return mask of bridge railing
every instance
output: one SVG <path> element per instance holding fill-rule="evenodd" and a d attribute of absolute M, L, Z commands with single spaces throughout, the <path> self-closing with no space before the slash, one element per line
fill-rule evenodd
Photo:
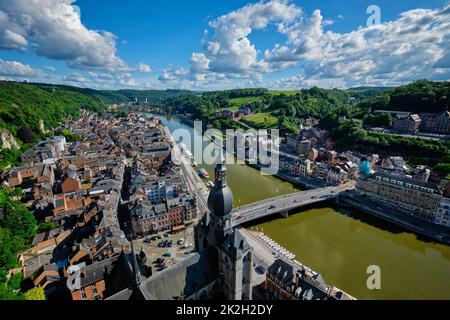
<path fill-rule="evenodd" d="M 297 198 L 301 196 L 309 196 L 313 195 L 320 196 L 324 193 L 330 191 L 334 191 L 342 189 L 342 187 L 327 187 L 325 188 L 315 189 L 303 191 L 295 193 L 284 195 L 279 196 L 263 200 L 242 206 L 238 207 L 233 210 L 235 212 L 260 206 L 264 204 L 269 204 L 280 200 L 287 199 Z M 346 191 L 346 189 L 332 195 L 334 197 L 338 196 L 340 192 Z"/>

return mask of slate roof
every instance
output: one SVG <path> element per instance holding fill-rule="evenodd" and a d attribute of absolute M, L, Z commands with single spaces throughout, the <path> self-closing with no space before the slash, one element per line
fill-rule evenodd
<path fill-rule="evenodd" d="M 410 184 L 429 189 L 433 190 L 434 193 L 440 194 L 440 191 L 438 185 L 433 183 L 423 181 L 419 180 L 415 180 L 411 178 L 404 176 L 395 175 L 391 175 L 380 172 L 377 172 L 373 174 L 374 179 L 375 177 L 386 178 L 390 180 L 394 180 L 402 182 L 406 184 Z"/>
<path fill-rule="evenodd" d="M 178 297 L 182 294 L 186 297 L 188 297 L 207 285 L 211 283 L 219 277 L 218 262 L 218 256 L 217 249 L 212 246 L 200 252 L 193 254 L 186 259 L 165 270 L 154 275 L 142 283 L 146 293 L 158 300 L 172 300 Z"/>
<path fill-rule="evenodd" d="M 232 260 L 236 260 L 242 257 L 242 255 L 250 249 L 250 247 L 245 239 L 242 235 L 239 230 L 235 230 L 230 236 L 226 238 L 221 247 L 226 253 L 234 259 Z"/>
<path fill-rule="evenodd" d="M 133 284 L 134 275 L 133 268 L 133 258 L 131 253 L 129 254 L 122 252 L 114 266 L 112 271 L 108 278 L 107 283 L 108 291 L 114 293 L 105 300 L 152 300 L 151 295 L 145 290 L 142 282 L 136 285 Z M 140 263 L 138 264 L 139 270 L 139 276 L 149 277 L 151 273 L 145 266 Z"/>
<path fill-rule="evenodd" d="M 81 281 L 81 288 L 95 283 L 105 278 L 105 276 L 111 272 L 113 268 L 114 263 L 118 260 L 119 256 L 117 256 L 112 258 L 103 260 L 103 261 L 90 265 L 86 267 L 81 270 L 82 274 Z"/>
<path fill-rule="evenodd" d="M 292 293 L 299 299 L 304 300 L 321 300 L 333 298 L 327 294 L 327 287 L 321 275 L 317 274 L 312 277 L 302 277 L 299 271 L 295 265 L 283 259 L 277 259 L 268 269 L 268 274 L 277 279 L 278 284 L 282 284 L 284 288 L 290 288 Z M 299 284 L 297 285 L 294 279 L 299 278 Z"/>
<path fill-rule="evenodd" d="M 211 191 L 207 200 L 208 204 L 208 208 L 217 216 L 223 216 L 228 214 L 232 211 L 233 207 L 233 194 L 230 188 L 227 186 L 222 187 L 217 185 L 217 182 L 214 187 Z"/>

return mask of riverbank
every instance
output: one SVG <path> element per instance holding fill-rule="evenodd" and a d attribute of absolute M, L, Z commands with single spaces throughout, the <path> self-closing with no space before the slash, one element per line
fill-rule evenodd
<path fill-rule="evenodd" d="M 444 244 L 450 245 L 450 228 L 434 224 L 414 217 L 405 213 L 398 212 L 389 208 L 383 208 L 384 211 L 375 209 L 381 205 L 377 203 L 371 203 L 369 199 L 361 199 L 354 195 L 353 198 L 350 196 L 342 198 L 340 201 L 330 200 L 331 204 L 332 203 L 359 210 L 375 216 L 384 220 L 390 223 L 393 223 L 409 230 L 423 236 L 431 238 Z M 323 188 L 327 186 L 326 182 L 302 176 L 293 176 L 287 173 L 280 171 L 273 175 L 282 180 L 290 183 L 297 187 L 305 189 L 314 189 Z M 258 170 L 264 170 L 264 166 L 260 164 L 250 163 L 247 159 L 244 163 L 248 166 Z M 221 146 L 217 141 L 213 141 L 210 136 L 206 137 L 218 145 Z M 235 156 L 237 156 L 237 152 L 235 150 Z M 389 211 L 389 215 L 385 213 Z"/>
<path fill-rule="evenodd" d="M 436 225 L 422 220 L 416 219 L 410 215 L 398 213 L 393 211 L 389 214 L 376 209 L 379 204 L 375 204 L 367 205 L 367 201 L 365 199 L 353 200 L 347 196 L 347 201 L 344 200 L 339 202 L 334 201 L 330 201 L 330 203 L 337 204 L 354 209 L 359 210 L 385 220 L 389 223 L 393 223 L 416 233 L 430 238 L 445 244 L 450 244 L 450 235 L 447 228 L 444 227 L 440 228 Z M 290 183 L 295 187 L 308 190 L 326 187 L 326 183 L 312 178 L 300 176 L 293 176 L 284 172 L 279 171 L 272 176 L 278 179 Z M 264 170 L 264 167 L 260 164 L 255 164 L 245 160 L 245 165 L 257 170 Z M 205 137 L 220 147 L 225 147 L 223 143 L 214 139 L 210 136 L 205 135 Z M 176 117 L 181 120 L 187 120 L 183 117 Z M 234 155 L 237 156 L 237 152 L 235 151 Z M 389 208 L 384 209 L 389 210 Z"/>
<path fill-rule="evenodd" d="M 450 247 L 433 241 L 426 241 L 420 236 L 385 220 L 378 218 L 361 210 L 334 205 L 330 201 L 293 212 L 286 218 L 264 220 L 250 228 L 254 230 L 262 230 L 275 241 L 296 255 L 297 259 L 323 275 L 329 284 L 344 290 L 359 299 L 450 299 Z M 261 175 L 259 170 L 247 165 L 235 164 L 228 166 L 228 183 L 233 192 L 236 207 L 273 197 L 299 191 L 292 184 L 277 177 Z M 380 266 L 382 273 L 382 290 L 368 290 L 366 283 L 368 276 L 366 268 L 371 265 Z M 188 130 L 198 139 L 201 133 L 177 118 L 161 116 L 162 122 L 172 131 L 181 128 Z M 210 174 L 210 179 L 214 180 L 214 165 L 202 164 Z M 207 146 L 210 142 L 204 142 L 203 147 Z"/>
<path fill-rule="evenodd" d="M 339 205 L 360 210 L 397 225 L 419 234 L 447 245 L 450 245 L 450 228 L 434 224 L 430 222 L 419 219 L 405 213 L 400 212 L 395 208 L 390 208 L 374 202 L 367 198 L 362 199 L 362 198 L 355 195 L 349 195 L 339 199 Z"/>

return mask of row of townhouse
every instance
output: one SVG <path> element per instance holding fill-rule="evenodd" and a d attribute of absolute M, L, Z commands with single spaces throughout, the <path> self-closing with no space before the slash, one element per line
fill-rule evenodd
<path fill-rule="evenodd" d="M 328 161 L 316 161 L 287 154 L 280 154 L 279 162 L 280 170 L 294 176 L 300 176 L 313 178 L 319 182 L 328 184 L 329 185 L 337 185 L 345 183 L 351 180 L 355 180 L 358 174 L 358 165 L 352 161 L 347 157 L 342 157 L 334 159 L 332 162 Z"/>
<path fill-rule="evenodd" d="M 408 213 L 420 219 L 441 225 L 450 226 L 450 199 L 443 196 L 441 191 L 436 184 L 417 179 L 410 176 L 386 173 L 382 172 L 376 172 L 369 175 L 359 175 L 357 182 L 357 189 L 359 193 L 367 196 L 375 201 Z"/>
<path fill-rule="evenodd" d="M 397 114 L 393 124 L 393 128 L 399 132 L 405 133 L 414 134 L 420 131 L 441 134 L 450 134 L 450 112 L 446 111 L 439 113 L 422 113 L 418 114 L 402 113 Z"/>
<path fill-rule="evenodd" d="M 154 234 L 165 231 L 177 231 L 183 229 L 187 223 L 192 222 L 196 215 L 196 198 L 190 195 L 182 195 L 179 197 L 170 199 L 159 204 L 153 204 L 148 201 L 139 201 L 131 205 L 130 208 L 133 230 L 136 236 L 144 236 L 150 234 Z"/>
<path fill-rule="evenodd" d="M 132 218 L 132 226 L 135 234 L 140 236 L 169 230 L 173 231 L 190 223 L 197 217 L 197 207 L 196 198 L 191 195 L 183 178 L 179 167 L 171 162 L 171 149 L 170 140 L 157 118 L 145 119 L 136 115 L 130 114 L 127 118 L 117 122 L 111 130 L 112 139 L 125 150 L 127 155 L 133 157 L 130 179 L 127 181 L 129 197 L 129 203 L 128 207 Z"/>
<path fill-rule="evenodd" d="M 37 144 L 32 148 L 22 154 L 21 159 L 22 163 L 26 164 L 43 163 L 50 163 L 54 162 L 57 158 L 61 157 L 64 153 L 66 145 L 66 141 L 65 137 L 60 136 L 56 136 L 52 139 L 48 139 Z"/>

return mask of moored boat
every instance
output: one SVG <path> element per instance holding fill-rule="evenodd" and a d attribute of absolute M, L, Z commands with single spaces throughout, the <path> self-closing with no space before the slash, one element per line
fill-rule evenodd
<path fill-rule="evenodd" d="M 209 173 L 203 168 L 201 168 L 198 172 L 201 177 L 207 179 L 209 178 Z"/>

